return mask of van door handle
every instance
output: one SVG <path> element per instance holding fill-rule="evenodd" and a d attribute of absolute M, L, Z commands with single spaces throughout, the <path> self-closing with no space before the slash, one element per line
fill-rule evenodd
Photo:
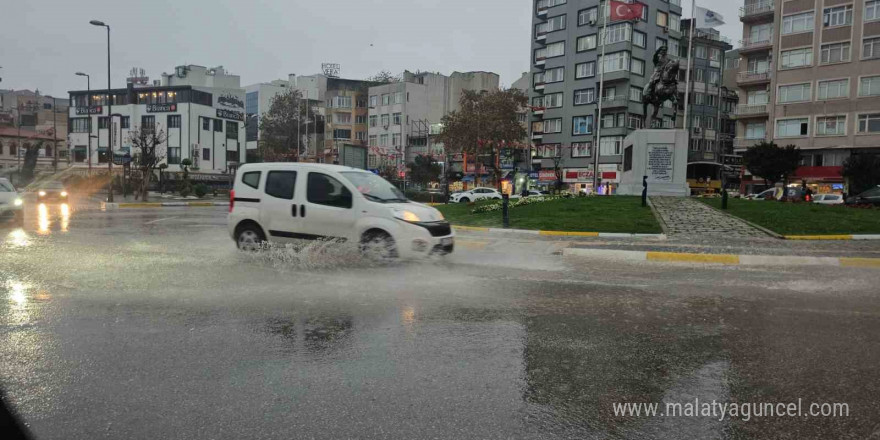
<path fill-rule="evenodd" d="M 297 217 L 297 205 L 293 203 L 291 213 L 292 213 L 292 217 Z"/>
<path fill-rule="evenodd" d="M 306 216 L 305 205 L 303 204 L 304 205 L 300 205 L 300 217 L 304 217 Z"/>

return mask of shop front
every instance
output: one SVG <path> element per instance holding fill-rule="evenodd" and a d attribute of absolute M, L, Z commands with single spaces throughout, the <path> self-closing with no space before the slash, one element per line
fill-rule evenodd
<path fill-rule="evenodd" d="M 598 190 L 598 195 L 614 195 L 620 182 L 620 177 L 619 164 L 599 164 L 599 170 L 600 184 Z"/>
<path fill-rule="evenodd" d="M 842 174 L 842 166 L 802 166 L 797 169 L 794 175 L 790 178 L 789 183 L 801 185 L 805 182 L 807 187 L 811 190 L 813 194 L 844 193 L 845 186 Z"/>
<path fill-rule="evenodd" d="M 594 173 L 592 169 L 588 168 L 566 168 L 563 172 L 563 183 L 568 184 L 570 191 L 575 194 L 586 194 L 588 195 L 593 193 L 593 181 Z"/>

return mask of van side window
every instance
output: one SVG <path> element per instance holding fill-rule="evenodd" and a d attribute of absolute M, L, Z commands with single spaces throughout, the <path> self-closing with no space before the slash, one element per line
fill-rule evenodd
<path fill-rule="evenodd" d="M 247 172 L 242 175 L 242 182 L 247 185 L 258 190 L 261 172 L 257 171 L 255 172 Z"/>
<path fill-rule="evenodd" d="M 278 198 L 291 200 L 294 196 L 294 189 L 296 178 L 296 171 L 269 171 L 266 182 L 265 193 L 268 195 Z"/>
<path fill-rule="evenodd" d="M 320 173 L 311 172 L 308 176 L 307 189 L 307 200 L 311 203 L 342 208 L 352 208 L 352 194 L 341 182 L 327 175 Z"/>

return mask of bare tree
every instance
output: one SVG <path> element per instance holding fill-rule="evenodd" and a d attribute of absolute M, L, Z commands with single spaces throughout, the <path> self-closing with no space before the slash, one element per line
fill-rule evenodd
<path fill-rule="evenodd" d="M 372 76 L 367 78 L 367 81 L 370 81 L 380 83 L 393 83 L 402 81 L 402 75 L 396 75 L 387 70 L 383 70 Z"/>
<path fill-rule="evenodd" d="M 137 168 L 141 173 L 142 177 L 140 182 L 141 186 L 139 190 L 143 201 L 147 201 L 148 197 L 148 189 L 150 180 L 153 175 L 153 172 L 167 156 L 167 134 L 162 130 L 155 127 L 134 127 L 129 133 L 129 139 L 135 156 L 133 159 L 133 166 Z"/>
<path fill-rule="evenodd" d="M 38 141 L 34 143 L 26 141 L 20 144 L 24 150 L 22 166 L 19 172 L 19 179 L 23 182 L 28 182 L 33 179 L 34 174 L 40 149 L 43 147 L 43 141 Z"/>

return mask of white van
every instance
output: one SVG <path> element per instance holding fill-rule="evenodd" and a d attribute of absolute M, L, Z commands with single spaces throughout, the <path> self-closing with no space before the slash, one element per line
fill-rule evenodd
<path fill-rule="evenodd" d="M 439 211 L 432 207 L 407 200 L 401 191 L 379 176 L 364 170 L 335 165 L 304 163 L 256 163 L 243 165 L 238 169 L 230 199 L 228 231 L 240 249 L 254 249 L 264 242 L 284 243 L 304 239 L 341 239 L 359 243 L 363 250 L 374 252 L 383 257 L 412 257 L 451 253 L 454 248 L 454 234 L 450 225 Z"/>

